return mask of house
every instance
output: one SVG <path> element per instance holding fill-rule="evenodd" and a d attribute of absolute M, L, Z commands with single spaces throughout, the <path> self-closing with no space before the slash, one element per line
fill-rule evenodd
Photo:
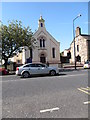
<path fill-rule="evenodd" d="M 18 64 L 22 64 L 23 58 L 23 53 L 21 52 L 20 54 L 19 52 L 12 57 L 8 59 L 8 62 L 12 62 Z"/>
<path fill-rule="evenodd" d="M 19 63 L 21 64 L 25 64 L 27 62 L 33 62 L 33 63 L 37 62 L 40 63 L 38 62 L 45 63 L 49 63 L 50 66 L 58 66 L 60 63 L 60 42 L 57 41 L 46 29 L 45 25 L 45 21 L 42 17 L 41 15 L 40 18 L 38 21 L 38 30 L 34 33 L 33 37 L 36 39 L 37 47 L 33 48 L 29 50 L 28 47 L 24 46 L 23 49 L 22 53 L 20 53 L 16 56 L 13 58 L 13 62 Z"/>
<path fill-rule="evenodd" d="M 75 41 L 75 45 L 76 59 L 77 63 L 85 64 L 84 63 L 85 61 L 90 60 L 90 35 L 82 34 L 81 33 L 81 29 L 82 28 L 78 27 L 76 29 Z M 75 62 L 74 51 L 74 40 L 73 40 L 70 46 L 71 50 L 71 56 L 70 63 L 74 63 Z"/>
<path fill-rule="evenodd" d="M 61 63 L 69 63 L 70 62 L 69 59 L 71 58 L 71 54 L 70 50 L 72 49 L 68 48 L 70 49 L 66 49 L 62 52 L 61 53 L 60 59 L 61 57 L 60 61 L 61 59 Z"/>

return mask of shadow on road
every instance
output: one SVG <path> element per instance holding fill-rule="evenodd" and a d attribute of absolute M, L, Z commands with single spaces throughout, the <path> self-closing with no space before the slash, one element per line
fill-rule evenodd
<path fill-rule="evenodd" d="M 66 75 L 68 74 L 61 73 L 54 76 L 46 75 L 36 75 L 28 77 L 27 80 L 28 78 L 32 78 L 43 77 L 49 77 L 62 76 Z M 24 79 L 26 78 L 20 77 Z"/>

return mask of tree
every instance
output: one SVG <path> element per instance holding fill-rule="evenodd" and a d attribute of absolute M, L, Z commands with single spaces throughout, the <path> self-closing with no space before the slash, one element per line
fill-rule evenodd
<path fill-rule="evenodd" d="M 30 48 L 34 47 L 34 43 L 35 39 L 31 36 L 33 36 L 33 32 L 32 34 L 30 27 L 29 29 L 29 25 L 28 27 L 24 27 L 23 28 L 22 23 L 23 22 L 19 21 L 15 20 L 17 21 L 12 21 L 10 22 L 9 20 L 8 25 L 5 25 L 1 24 L 1 28 L 0 30 L 1 34 L 2 46 L 2 60 L 3 58 L 5 62 L 4 66 L 5 64 L 5 68 L 7 68 L 7 66 L 8 58 L 12 57 L 14 54 L 15 53 L 21 51 L 21 50 L 20 48 L 24 46 L 27 46 L 30 50 Z"/>

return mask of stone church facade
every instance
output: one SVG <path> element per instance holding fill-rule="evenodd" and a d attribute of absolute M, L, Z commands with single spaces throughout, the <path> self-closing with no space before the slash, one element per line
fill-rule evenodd
<path fill-rule="evenodd" d="M 29 58 L 33 60 L 31 60 L 33 64 L 34 63 L 49 63 L 50 66 L 58 66 L 60 63 L 60 42 L 56 41 L 54 37 L 46 30 L 45 25 L 45 21 L 42 17 L 41 15 L 40 18 L 38 22 L 38 30 L 34 33 L 33 37 L 36 39 L 37 47 L 34 48 L 30 50 L 26 47 L 24 47 L 23 52 L 18 54 L 18 56 L 15 56 L 13 59 L 14 62 L 21 64 L 25 64 Z"/>
<path fill-rule="evenodd" d="M 82 34 L 81 33 L 81 29 L 82 28 L 78 27 L 76 29 L 75 43 L 76 56 L 78 58 L 76 59 L 77 61 L 77 63 L 82 63 L 83 65 L 85 61 L 90 60 L 90 35 Z M 70 63 L 74 63 L 75 62 L 74 57 L 74 42 L 73 40 L 70 46 L 71 50 L 70 49 L 71 55 Z"/>

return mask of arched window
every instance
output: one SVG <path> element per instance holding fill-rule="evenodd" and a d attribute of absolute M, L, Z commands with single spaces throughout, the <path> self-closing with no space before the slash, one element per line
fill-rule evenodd
<path fill-rule="evenodd" d="M 41 23 L 41 27 L 43 27 L 43 23 Z"/>
<path fill-rule="evenodd" d="M 40 45 L 41 49 L 43 47 L 45 47 L 45 39 L 40 39 Z"/>
<path fill-rule="evenodd" d="M 42 47 L 42 39 L 40 39 L 40 47 Z"/>
<path fill-rule="evenodd" d="M 77 62 L 81 62 L 81 57 L 79 55 L 76 57 L 77 61 Z"/>

